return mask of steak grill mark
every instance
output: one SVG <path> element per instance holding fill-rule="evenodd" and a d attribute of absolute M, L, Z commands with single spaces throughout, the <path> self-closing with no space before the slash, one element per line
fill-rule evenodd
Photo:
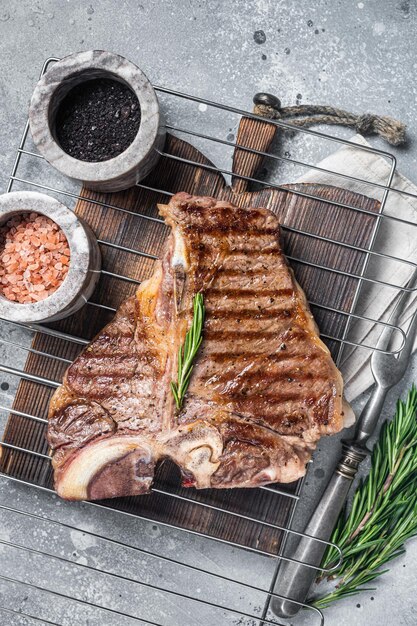
<path fill-rule="evenodd" d="M 279 243 L 279 225 L 275 216 L 267 209 L 244 209 L 211 199 L 178 194 L 159 209 L 172 231 L 153 277 L 139 286 L 136 296 L 126 301 L 108 326 L 73 363 L 51 402 L 48 438 L 53 451 L 56 489 L 61 496 L 72 499 L 112 497 L 145 493 L 150 489 L 157 461 L 168 456 L 180 467 L 184 485 L 202 488 L 250 487 L 276 481 L 291 482 L 301 476 L 319 437 L 342 429 L 342 381 L 327 349 L 320 340 L 305 298 L 286 262 Z M 198 290 L 205 294 L 206 316 L 203 343 L 195 361 L 188 391 L 180 413 L 176 411 L 169 385 L 176 378 L 177 354 L 192 320 L 192 299 Z"/>

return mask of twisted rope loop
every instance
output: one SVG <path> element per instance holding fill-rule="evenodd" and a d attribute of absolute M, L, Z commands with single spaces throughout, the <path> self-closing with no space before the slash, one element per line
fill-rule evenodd
<path fill-rule="evenodd" d="M 392 117 L 370 114 L 356 115 L 334 107 L 318 105 L 301 105 L 282 107 L 278 98 L 269 94 L 260 93 L 255 95 L 254 100 L 255 105 L 254 110 L 255 114 L 271 119 L 280 119 L 288 121 L 294 126 L 307 127 L 316 124 L 322 124 L 339 125 L 352 128 L 362 135 L 378 135 L 392 145 L 397 146 L 403 144 L 406 140 L 406 125 Z"/>

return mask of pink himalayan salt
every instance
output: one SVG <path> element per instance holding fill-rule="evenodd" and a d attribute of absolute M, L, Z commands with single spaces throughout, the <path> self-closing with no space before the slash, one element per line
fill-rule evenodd
<path fill-rule="evenodd" d="M 32 212 L 13 217 L 0 229 L 0 294 L 12 301 L 22 303 L 33 303 L 44 299 L 53 293 L 62 283 L 69 269 L 70 252 L 67 240 L 63 232 L 55 222 L 45 216 Z"/>

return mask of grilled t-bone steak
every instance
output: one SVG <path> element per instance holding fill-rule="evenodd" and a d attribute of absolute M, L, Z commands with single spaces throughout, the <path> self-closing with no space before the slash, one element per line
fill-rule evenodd
<path fill-rule="evenodd" d="M 159 209 L 172 231 L 152 277 L 141 284 L 135 296 L 128 299 L 109 323 L 67 370 L 63 385 L 55 392 L 50 405 L 48 440 L 52 449 L 56 491 L 66 499 L 97 499 L 146 493 L 151 486 L 157 461 L 170 457 L 181 469 L 184 485 L 205 488 L 251 487 L 272 482 L 290 482 L 302 476 L 319 437 L 339 431 L 343 427 L 342 378 L 320 338 L 302 290 L 297 284 L 281 250 L 277 217 L 265 208 L 245 209 L 210 198 L 179 193 Z M 169 383 L 177 378 L 177 355 L 191 321 L 193 296 L 203 292 L 206 312 L 202 346 L 196 358 L 188 390 L 181 410 L 177 411 Z"/>

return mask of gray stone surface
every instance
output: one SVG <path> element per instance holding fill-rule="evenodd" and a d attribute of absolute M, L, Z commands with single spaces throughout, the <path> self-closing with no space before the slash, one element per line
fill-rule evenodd
<path fill-rule="evenodd" d="M 28 103 L 44 59 L 49 56 L 62 56 L 78 49 L 105 48 L 124 55 L 139 65 L 155 83 L 249 109 L 254 92 L 265 89 L 277 93 L 285 104 L 300 102 L 333 104 L 358 112 L 372 111 L 391 115 L 409 124 L 409 146 L 395 151 L 401 171 L 415 180 L 416 160 L 414 114 L 417 96 L 415 50 L 417 29 L 415 1 L 400 0 L 278 2 L 271 0 L 224 1 L 166 0 L 68 2 L 25 0 L 18 2 L 3 0 L 0 4 L 0 85 L 2 105 L 0 109 L 0 186 L 5 189 L 20 131 L 25 123 Z M 187 591 L 194 587 L 197 596 L 257 614 L 262 604 L 260 596 L 226 584 L 217 585 L 186 571 L 110 546 L 86 534 L 1 511 L 0 537 L 65 558 L 72 557 L 79 565 L 68 565 L 0 545 L 1 574 L 22 579 L 167 625 L 253 624 L 232 614 L 219 613 L 173 597 L 145 593 L 142 588 L 96 575 L 81 565 L 104 568 L 125 575 Z M 86 530 L 102 534 L 259 585 L 267 586 L 273 572 L 270 561 L 139 520 L 120 518 L 87 505 L 68 505 L 46 494 L 1 480 L 0 503 L 57 519 Z M 342 603 L 326 611 L 326 626 L 415 624 L 417 548 L 415 541 L 378 583 L 378 590 Z M 0 604 L 66 625 L 135 623 L 128 619 L 94 610 L 35 590 L 2 581 L 0 589 Z M 179 124 L 216 133 L 217 137 L 234 139 L 237 117 L 220 116 L 203 104 L 182 105 L 165 96 L 161 99 L 165 112 Z M 296 523 L 301 524 L 316 496 L 318 488 L 338 452 L 335 438 L 322 442 L 309 476 Z M 285 138 L 278 150 L 311 163 L 333 150 L 331 143 L 300 135 Z M 405 380 L 391 393 L 383 415 L 392 414 L 396 397 L 416 378 L 417 360 L 413 359 Z M 43 180 L 55 180 L 55 176 L 34 159 L 21 163 L 25 177 L 41 176 Z M 17 379 L 0 374 L 1 406 L 11 403 Z M 1 362 L 23 364 L 25 353 L 0 343 Z M 230 167 L 230 153 L 202 143 L 198 144 L 218 164 Z M 287 164 L 267 175 L 288 182 L 300 175 L 299 169 Z M 2 327 L 1 336 L 15 342 L 29 341 L 26 331 Z M 36 624 L 33 620 L 1 613 L 1 624 Z M 315 624 L 304 615 L 293 624 Z M 349 137 L 353 132 L 340 129 L 339 136 Z M 387 147 L 374 140 L 374 146 Z"/>

